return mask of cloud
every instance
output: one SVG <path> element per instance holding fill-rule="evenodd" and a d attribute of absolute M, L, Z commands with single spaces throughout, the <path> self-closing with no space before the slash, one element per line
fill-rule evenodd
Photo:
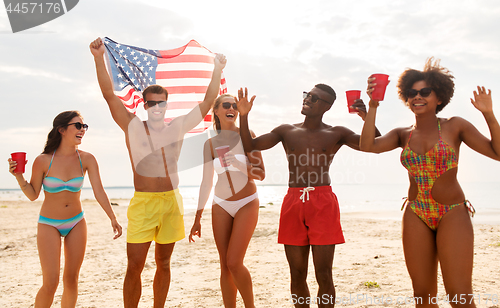
<path fill-rule="evenodd" d="M 61 34 L 65 40 L 80 42 L 81 37 L 86 37 L 109 36 L 118 41 L 128 42 L 129 44 L 154 49 L 160 49 L 164 45 L 166 38 L 176 46 L 175 39 L 171 40 L 172 37 L 177 39 L 187 33 L 192 27 L 192 21 L 168 9 L 150 5 L 149 2 L 143 1 L 116 0 L 102 1 L 91 0 L 80 2 L 75 9 L 59 20 L 60 24 L 70 28 L 74 31 L 63 31 Z M 85 42 L 87 46 L 89 42 Z"/>
<path fill-rule="evenodd" d="M 4 73 L 9 74 L 9 78 L 18 77 L 22 78 L 28 76 L 32 77 L 47 78 L 55 81 L 64 82 L 70 82 L 73 80 L 63 75 L 62 75 L 37 69 L 33 69 L 28 67 L 18 66 L 8 66 L 2 65 L 4 66 L 0 66 L 0 72 Z"/>

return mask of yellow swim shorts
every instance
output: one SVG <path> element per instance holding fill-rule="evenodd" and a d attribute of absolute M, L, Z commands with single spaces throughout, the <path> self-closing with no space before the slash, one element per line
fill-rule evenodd
<path fill-rule="evenodd" d="M 144 243 L 154 241 L 159 244 L 169 244 L 180 240 L 184 238 L 185 234 L 183 216 L 184 212 L 182 198 L 177 188 L 175 190 L 164 192 L 135 192 L 133 197 L 130 202 L 127 213 L 128 220 L 127 243 Z"/>

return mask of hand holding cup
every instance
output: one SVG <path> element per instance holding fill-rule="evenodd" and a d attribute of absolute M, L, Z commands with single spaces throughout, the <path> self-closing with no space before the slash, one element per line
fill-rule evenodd
<path fill-rule="evenodd" d="M 388 80 L 389 76 L 385 74 L 372 74 L 369 78 L 368 80 L 369 84 L 367 92 L 371 99 L 376 101 L 380 101 L 384 100 L 386 88 L 390 81 Z"/>
<path fill-rule="evenodd" d="M 247 164 L 237 159 L 232 151 L 230 151 L 225 154 L 224 159 L 227 165 L 228 166 L 232 166 L 242 172 L 246 172 L 246 170 L 248 166 Z"/>
<path fill-rule="evenodd" d="M 13 174 L 14 175 L 17 173 L 24 173 L 25 171 L 25 166 L 27 162 L 26 157 L 26 153 L 24 152 L 14 152 L 16 153 L 11 153 L 11 158 L 8 159 L 10 167 L 9 168 L 9 172 Z"/>
<path fill-rule="evenodd" d="M 353 107 L 354 104 L 356 100 L 359 100 L 361 95 L 361 91 L 359 90 L 348 90 L 350 91 L 346 91 L 346 95 L 348 108 L 349 113 L 357 113 L 355 106 Z"/>

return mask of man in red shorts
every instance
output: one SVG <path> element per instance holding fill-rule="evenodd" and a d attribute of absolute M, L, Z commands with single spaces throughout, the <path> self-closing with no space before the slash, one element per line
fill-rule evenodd
<path fill-rule="evenodd" d="M 330 185 L 329 168 L 334 156 L 343 144 L 359 151 L 359 135 L 345 127 L 328 125 L 322 122 L 323 114 L 330 109 L 336 98 L 335 92 L 329 85 L 318 84 L 309 92 L 304 92 L 302 112 L 306 120 L 297 124 L 283 124 L 275 128 L 271 132 L 255 138 L 250 135 L 248 124 L 248 114 L 252 107 L 254 97 L 249 102 L 247 91 L 239 90 L 237 106 L 240 113 L 240 134 L 246 151 L 270 149 L 281 141 L 287 155 L 289 170 L 288 192 L 283 201 L 280 217 L 278 242 L 284 244 L 291 275 L 291 299 L 296 307 L 309 307 L 309 302 L 317 302 L 319 307 L 333 307 L 335 303 L 335 290 L 332 275 L 332 270 L 335 245 L 345 243 L 340 222 L 339 205 Z M 309 250 L 312 250 L 316 279 L 319 286 L 317 298 L 311 299 L 306 280 L 308 268 Z M 366 114 L 366 109 L 362 100 L 357 100 L 354 106 L 363 120 Z"/>

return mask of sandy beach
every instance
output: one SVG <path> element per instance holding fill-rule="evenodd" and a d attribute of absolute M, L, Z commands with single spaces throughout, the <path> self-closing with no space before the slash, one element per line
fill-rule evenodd
<path fill-rule="evenodd" d="M 337 294 L 337 307 L 411 307 L 412 287 L 404 262 L 401 240 L 401 212 L 371 213 L 342 213 L 342 222 L 346 243 L 336 247 L 334 267 L 334 278 Z M 34 297 L 42 282 L 42 278 L 36 246 L 36 223 L 41 202 L 15 201 L 0 201 L 0 307 L 33 307 Z M 95 201 L 86 200 L 83 205 L 88 226 L 88 238 L 87 251 L 80 275 L 78 307 L 122 307 L 122 287 L 126 266 L 126 236 L 114 240 L 110 224 L 105 214 Z M 172 279 L 166 307 L 223 307 L 219 284 L 219 262 L 211 228 L 211 215 L 208 209 L 202 219 L 202 238 L 191 244 L 187 239 L 177 242 L 172 259 Z M 289 292 L 289 272 L 282 245 L 277 244 L 279 204 L 262 206 L 258 224 L 248 250 L 245 262 L 252 275 L 254 286 L 256 307 L 292 307 Z M 475 252 L 473 281 L 477 307 L 500 307 L 500 225 L 474 223 Z M 153 307 L 152 283 L 155 268 L 154 259 L 154 249 L 150 249 L 143 277 L 143 292 L 139 307 Z M 128 199 L 111 200 L 119 205 L 113 207 L 125 232 L 127 224 L 126 214 Z M 317 288 L 311 259 L 308 279 L 311 295 L 315 296 Z M 185 226 L 187 235 L 193 222 L 194 210 L 185 212 Z M 62 288 L 60 283 L 53 307 L 60 307 Z M 439 286 L 439 298 L 443 303 L 445 291 L 441 280 Z M 237 307 L 244 307 L 239 297 Z M 448 303 L 440 307 L 451 307 Z"/>

